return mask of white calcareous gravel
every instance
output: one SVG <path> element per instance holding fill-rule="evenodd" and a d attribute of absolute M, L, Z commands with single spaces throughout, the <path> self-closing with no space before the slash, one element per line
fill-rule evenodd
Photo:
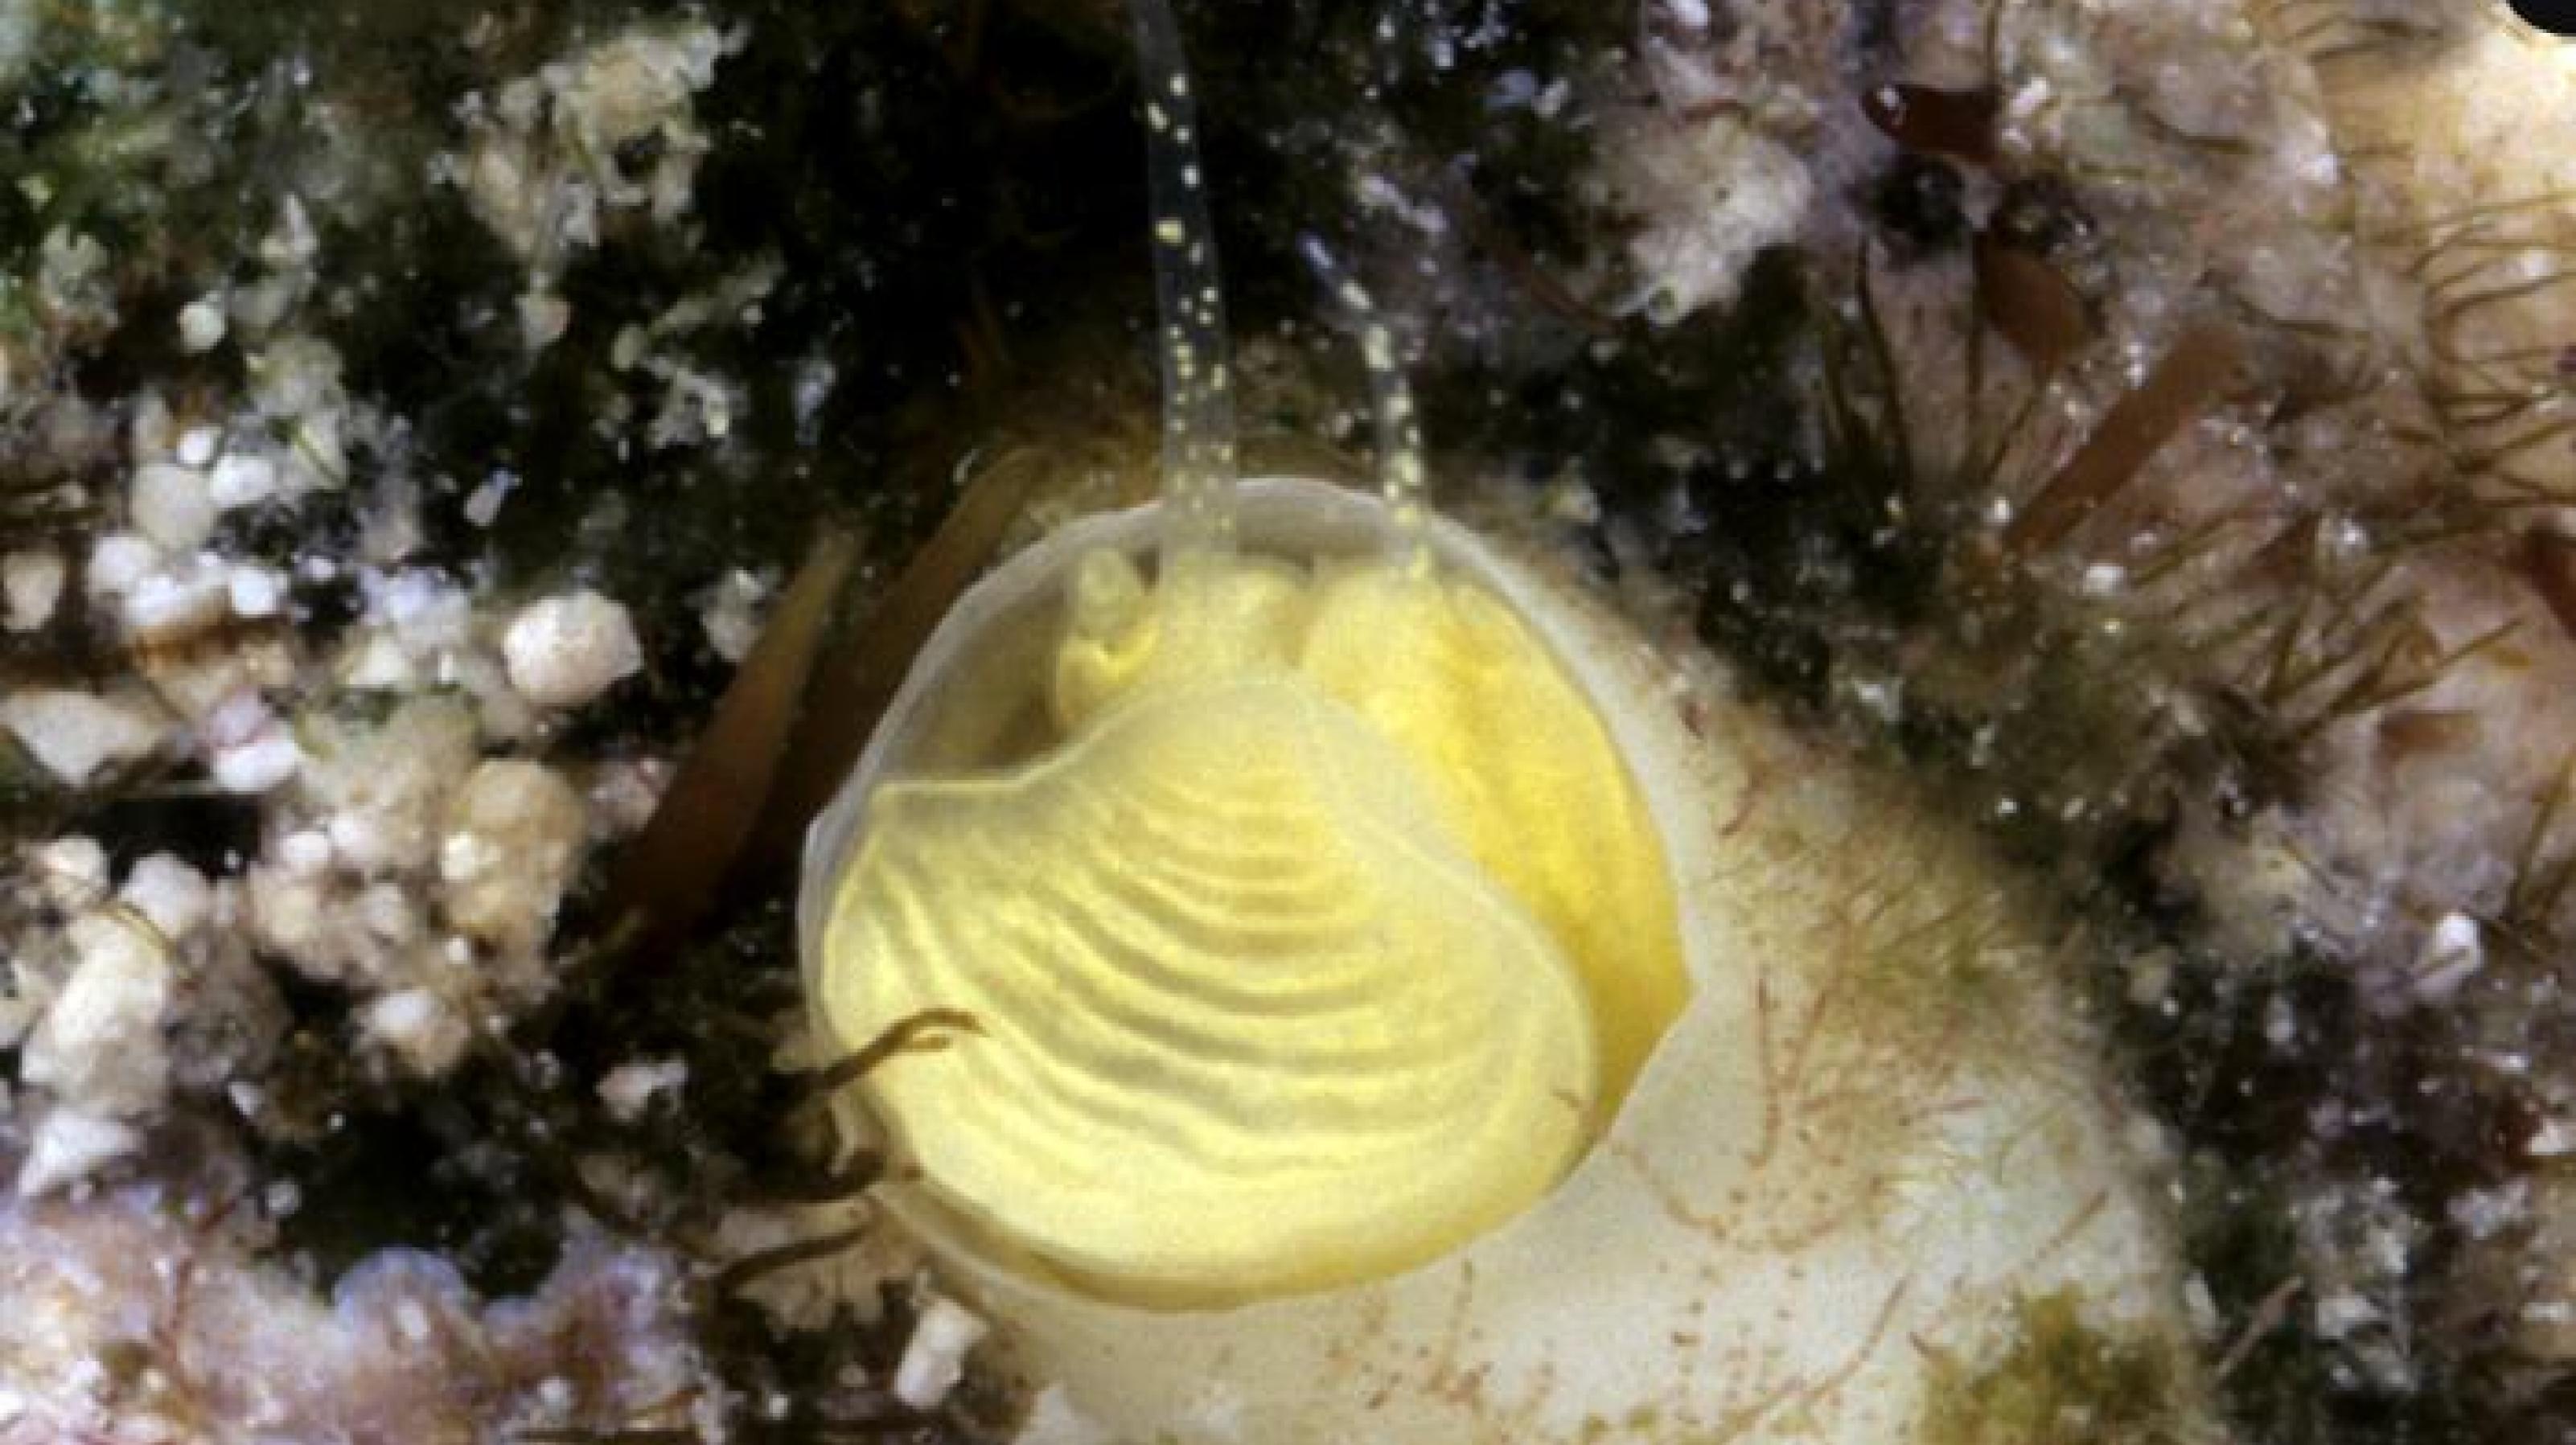
<path fill-rule="evenodd" d="M 1679 127 L 1658 118 L 1632 122 L 1610 149 L 1596 184 L 1602 200 L 1642 219 L 1629 242 L 1630 258 L 1642 281 L 1624 309 L 1641 311 L 1660 324 L 1735 300 L 1745 269 L 1762 249 L 1794 238 L 1813 198 L 1814 180 L 1798 153 L 1750 124 L 1726 119 Z"/>
<path fill-rule="evenodd" d="M 177 325 L 182 349 L 191 354 L 201 354 L 211 350 L 223 340 L 228 328 L 224 302 L 219 295 L 207 295 L 187 304 L 178 312 Z"/>
<path fill-rule="evenodd" d="M 230 568 L 227 577 L 227 589 L 230 608 L 235 616 L 247 619 L 265 618 L 277 615 L 283 607 L 289 588 L 288 580 L 278 570 L 257 564 L 239 564 Z"/>
<path fill-rule="evenodd" d="M 26 852 L 27 872 L 38 885 L 38 895 L 48 907 L 68 911 L 84 908 L 106 896 L 110 878 L 108 857 L 103 846 L 93 838 L 75 834 L 59 837 L 31 847 Z"/>
<path fill-rule="evenodd" d="M 523 954 L 538 950 L 551 933 L 556 910 L 581 856 L 587 828 L 584 800 L 568 781 L 543 765 L 518 759 L 483 762 L 471 773 L 450 807 L 439 855 L 442 903 L 450 925 L 505 952 Z"/>
<path fill-rule="evenodd" d="M 231 794 L 257 794 L 269 792 L 291 780 L 302 766 L 305 757 L 290 727 L 280 720 L 271 720 L 245 737 L 214 749 L 209 756 L 209 773 L 218 787 Z"/>
<path fill-rule="evenodd" d="M 213 425 L 202 424 L 192 426 L 181 432 L 174 448 L 176 459 L 184 467 L 201 470 L 214 460 L 222 442 L 222 429 Z"/>
<path fill-rule="evenodd" d="M 144 1115 L 159 1106 L 168 1088 L 168 1057 L 161 1026 L 172 999 L 172 952 L 167 940 L 133 914 L 100 909 L 72 920 L 66 933 L 78 963 L 26 1043 L 19 1072 L 24 1083 L 45 1088 L 69 1105 L 103 1117 L 123 1118 Z"/>
<path fill-rule="evenodd" d="M 92 546 L 84 572 L 85 587 L 92 596 L 115 597 L 124 595 L 159 565 L 162 559 L 160 550 L 148 539 L 134 532 L 112 532 L 100 536 Z"/>
<path fill-rule="evenodd" d="M 10 633 L 32 633 L 42 628 L 54 617 L 65 583 L 67 568 L 63 556 L 49 548 L 11 552 L 0 558 L 0 622 Z"/>
<path fill-rule="evenodd" d="M 186 640 L 219 625 L 230 613 L 230 569 L 202 556 L 167 570 L 152 572 L 140 578 L 124 596 L 120 616 L 129 635 L 142 642 L 158 644 Z"/>
<path fill-rule="evenodd" d="M 773 588 L 767 579 L 749 569 L 735 568 L 728 571 L 701 594 L 700 619 L 709 647 L 726 662 L 738 664 L 747 656 L 759 636 Z"/>
<path fill-rule="evenodd" d="M 167 551 L 184 554 L 208 541 L 219 513 L 211 497 L 206 474 L 195 467 L 159 461 L 145 463 L 136 470 L 130 495 L 130 515 L 137 530 Z"/>
<path fill-rule="evenodd" d="M 614 1120 L 629 1125 L 642 1121 L 655 1098 L 678 1093 L 688 1082 L 688 1066 L 684 1058 L 672 1058 L 623 1064 L 608 1072 L 597 1085 L 597 1093 Z"/>
<path fill-rule="evenodd" d="M 360 1010 L 360 1026 L 369 1041 L 389 1049 L 413 1074 L 435 1078 L 454 1066 L 473 1039 L 470 1024 L 452 1004 L 427 987 L 412 987 L 384 995 Z"/>
<path fill-rule="evenodd" d="M 107 1164 L 134 1151 L 141 1144 L 141 1133 L 129 1124 L 67 1108 L 57 1108 L 47 1113 L 34 1133 L 33 1141 L 15 1180 L 20 1196 L 33 1198 L 86 1179 Z"/>
<path fill-rule="evenodd" d="M 254 454 L 227 453 L 216 460 L 209 476 L 208 495 L 218 508 L 229 509 L 252 505 L 268 500 L 277 492 L 278 468 L 270 459 Z"/>
<path fill-rule="evenodd" d="M 183 943 L 208 923 L 214 910 L 212 885 L 202 872 L 174 855 L 156 852 L 133 863 L 119 892 L 119 899 L 146 919 L 171 944 Z"/>
<path fill-rule="evenodd" d="M 935 1410 L 962 1379 L 967 1354 L 989 1333 L 986 1320 L 945 1297 L 933 1299 L 923 1311 L 896 1369 L 891 1392 L 903 1404 L 917 1411 Z"/>
<path fill-rule="evenodd" d="M 403 703 L 380 725 L 326 719 L 309 722 L 314 759 L 303 775 L 305 793 L 343 866 L 372 875 L 420 867 L 435 857 L 442 800 L 472 766 L 476 739 L 470 712 L 451 700 L 428 696 Z"/>
<path fill-rule="evenodd" d="M 106 767 L 147 757 L 160 745 L 165 731 L 160 718 L 142 702 L 68 689 L 38 687 L 17 690 L 0 699 L 0 724 L 40 766 L 66 785 L 82 787 Z"/>
<path fill-rule="evenodd" d="M 509 684 L 535 706 L 553 709 L 573 708 L 591 701 L 616 683 L 640 671 L 644 658 L 626 607 L 589 589 L 537 601 L 522 609 L 509 623 L 501 641 Z"/>

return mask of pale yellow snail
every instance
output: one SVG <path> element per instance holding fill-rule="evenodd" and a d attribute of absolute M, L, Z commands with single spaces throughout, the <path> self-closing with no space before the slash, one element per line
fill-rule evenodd
<path fill-rule="evenodd" d="M 1752 712 L 1686 690 L 1635 636 L 1548 571 L 1425 511 L 1404 393 L 1381 385 L 1382 495 L 1296 477 L 1235 483 L 1220 306 L 1191 145 L 1192 108 L 1168 14 L 1135 6 L 1155 161 L 1157 262 L 1165 315 L 1166 496 L 1157 506 L 1074 521 L 967 591 L 924 650 L 847 785 L 809 837 L 799 925 L 817 1031 L 845 1052 L 928 1010 L 965 1010 L 979 1027 L 943 1051 L 889 1060 L 843 1102 L 853 1142 L 890 1143 L 911 1168 L 882 1194 L 1046 1393 L 1028 1437 L 1153 1442 L 1901 1441 L 1920 1438 L 1945 1386 L 2010 1357 L 2018 1310 L 2071 1299 L 2091 1329 L 2161 1348 L 2172 1331 L 2173 1277 L 2035 948 L 1980 874 L 1865 791 L 1797 776 L 1809 758 Z M 2191 1414 L 2189 1371 L 2175 1364 L 2157 1409 Z M 1392 381 L 1383 337 L 1370 335 L 1372 374 Z"/>

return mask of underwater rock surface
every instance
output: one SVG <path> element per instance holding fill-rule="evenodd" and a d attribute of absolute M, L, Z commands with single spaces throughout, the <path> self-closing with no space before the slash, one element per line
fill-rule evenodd
<path fill-rule="evenodd" d="M 156 1179 L 71 1199 L 13 1200 L 0 1214 L 0 1287 L 11 1307 L 0 1325 L 0 1439 L 32 1445 L 64 1440 L 337 1439 L 469 1440 L 536 1433 L 599 1420 L 710 1429 L 717 1386 L 676 1303 L 686 1284 L 680 1263 L 666 1254 L 593 1237 L 574 1242 L 543 1284 L 525 1298 L 484 1302 L 435 1254 L 390 1250 L 341 1275 L 324 1294 L 267 1258 L 278 1218 L 292 1216 L 291 1186 L 274 1183 L 255 1196 L 237 1160 L 207 1160 L 183 1173 L 167 1145 L 155 1155 Z"/>
<path fill-rule="evenodd" d="M 261 6 L 0 4 L 0 461 L 0 1173 L 0 1439 L 531 1438 L 548 1430 L 781 1440 L 878 1427 L 948 1441 L 1069 1427 L 1047 1380 L 1012 1376 L 1007 1320 L 982 1344 L 940 1278 L 831 1173 L 820 1115 L 781 1063 L 809 1065 L 789 919 L 793 817 L 703 826 L 704 913 L 675 935 L 622 929 L 614 871 L 736 673 L 780 665 L 759 621 L 805 619 L 817 670 L 869 705 L 987 553 L 1151 491 L 1150 254 L 1124 10 L 1108 3 Z M 1815 853 L 1866 861 L 1867 887 L 1788 854 L 1766 862 L 1820 911 L 1902 918 L 1947 877 L 2029 929 L 2000 974 L 1896 968 L 1925 1068 L 1955 1069 L 1964 988 L 2058 991 L 2076 1014 L 2024 1059 L 2161 1200 L 2182 1274 L 2170 1333 L 2106 1330 L 2090 1260 L 2052 1254 L 1970 1348 L 1916 1361 L 1923 1400 L 1884 1439 L 2023 1442 L 2080 1408 L 2101 1440 L 2162 1440 L 2205 1384 L 2217 1433 L 2269 1442 L 2553 1440 L 2576 1429 L 2576 1058 L 2566 995 L 2576 740 L 2576 454 L 2566 445 L 2568 158 L 2528 138 L 2564 131 L 2569 57 L 2479 2 L 1432 3 L 1183 7 L 1233 303 L 1249 469 L 1358 474 L 1363 386 L 1292 253 L 1315 230 L 1367 281 L 1421 390 L 1441 510 L 1522 544 L 1640 628 L 1712 727 L 1757 739 L 1773 805 L 1862 818 Z M 848 549 L 848 596 L 804 614 L 792 580 L 826 528 Z M 240 1382 L 281 1357 L 307 1367 L 265 1403 Z M 1951 1089 L 2007 1098 L 1999 1046 Z M 1439 1361 L 1380 1363 L 1406 1382 L 1465 1389 Z M 812 750 L 772 739 L 784 798 Z"/>

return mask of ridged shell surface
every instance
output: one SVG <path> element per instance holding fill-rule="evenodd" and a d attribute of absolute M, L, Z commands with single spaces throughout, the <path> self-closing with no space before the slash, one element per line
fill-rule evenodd
<path fill-rule="evenodd" d="M 890 782 L 872 802 L 868 838 L 836 900 L 824 947 L 838 960 L 818 1003 L 835 1034 L 863 1039 L 925 1009 L 965 1009 L 980 1028 L 941 1053 L 894 1061 L 869 1082 L 872 1103 L 949 1208 L 1049 1269 L 1113 1297 L 1176 1304 L 1330 1286 L 1413 1264 L 1539 1195 L 1580 1148 L 1597 1074 L 1589 1014 L 1576 978 L 1543 929 L 1465 857 L 1405 758 L 1350 710 L 1289 675 L 1259 675 L 1157 690 L 1109 715 L 1062 752 L 1005 777 Z"/>

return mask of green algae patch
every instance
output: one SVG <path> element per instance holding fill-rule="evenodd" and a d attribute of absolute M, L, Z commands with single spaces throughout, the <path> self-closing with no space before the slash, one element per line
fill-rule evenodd
<path fill-rule="evenodd" d="M 2120 1335 L 2097 1328 L 2084 1318 L 2076 1291 L 2062 1290 L 2020 1300 L 2016 1307 L 2017 1336 L 1999 1359 L 1980 1367 L 1946 1354 L 1935 1359 L 1928 1377 L 1927 1406 L 1916 1438 L 1920 1445 L 2047 1445 L 2080 1440 L 2092 1445 L 2180 1445 L 2203 1437 L 2185 1423 L 2193 1417 L 2187 1364 L 2181 1351 L 2168 1340 Z"/>

